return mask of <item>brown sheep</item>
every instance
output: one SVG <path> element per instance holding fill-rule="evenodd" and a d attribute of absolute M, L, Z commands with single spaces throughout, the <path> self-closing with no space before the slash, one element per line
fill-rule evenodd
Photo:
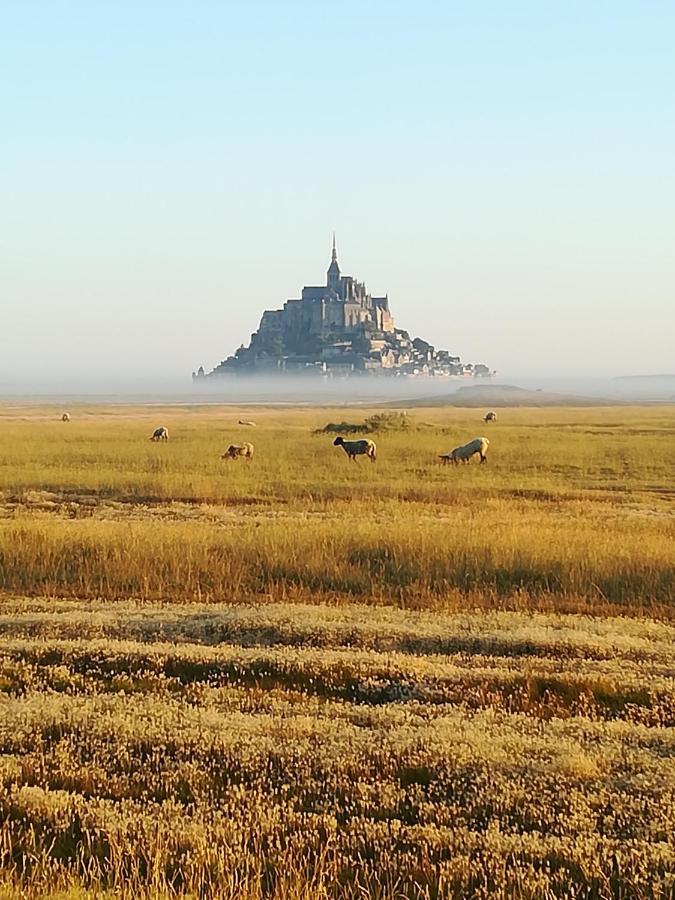
<path fill-rule="evenodd" d="M 231 459 L 244 458 L 250 460 L 252 460 L 254 452 L 254 447 L 250 442 L 245 442 L 240 445 L 230 445 L 225 453 L 221 457 L 221 459 Z"/>

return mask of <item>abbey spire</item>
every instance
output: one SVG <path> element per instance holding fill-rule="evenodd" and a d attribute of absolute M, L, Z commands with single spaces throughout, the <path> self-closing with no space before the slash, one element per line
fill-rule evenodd
<path fill-rule="evenodd" d="M 332 290 L 339 292 L 340 280 L 340 269 L 337 260 L 335 233 L 333 233 L 333 240 L 331 262 L 327 272 L 327 287 Z"/>

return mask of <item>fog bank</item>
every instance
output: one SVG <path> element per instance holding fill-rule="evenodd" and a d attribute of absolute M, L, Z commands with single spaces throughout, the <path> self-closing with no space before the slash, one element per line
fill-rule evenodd
<path fill-rule="evenodd" d="M 418 377 L 371 377 L 255 376 L 251 377 L 233 376 L 193 383 L 189 378 L 177 379 L 113 377 L 14 379 L 0 380 L 0 401 L 30 403 L 132 403 L 229 404 L 292 404 L 333 406 L 438 399 L 440 404 L 450 402 L 456 391 L 476 393 L 505 386 L 565 395 L 573 402 L 574 397 L 627 402 L 675 402 L 675 374 L 608 378 L 556 377 L 507 374 L 493 379 Z M 514 405 L 519 398 L 513 394 Z"/>

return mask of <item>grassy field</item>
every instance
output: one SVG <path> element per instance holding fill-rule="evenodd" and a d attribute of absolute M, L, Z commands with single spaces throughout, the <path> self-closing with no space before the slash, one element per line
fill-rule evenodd
<path fill-rule="evenodd" d="M 69 424 L 51 407 L 0 407 L 0 896 L 259 898 L 669 898 L 675 890 L 675 408 L 499 409 L 499 423 L 485 426 L 476 410 L 427 409 L 410 412 L 406 428 L 375 433 L 379 461 L 353 463 L 317 429 L 332 421 L 362 421 L 372 410 L 73 407 Z M 437 455 L 480 433 L 491 438 L 488 465 L 442 466 Z M 253 441 L 253 462 L 220 460 L 229 442 Z M 147 438 L 158 423 L 169 427 L 170 442 L 152 445 Z M 255 429 L 236 425 L 239 417 L 257 421 Z"/>

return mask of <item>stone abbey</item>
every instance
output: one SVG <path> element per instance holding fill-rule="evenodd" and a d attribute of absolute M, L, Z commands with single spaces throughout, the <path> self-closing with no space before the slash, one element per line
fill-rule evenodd
<path fill-rule="evenodd" d="M 334 236 L 332 254 L 325 285 L 304 287 L 299 298 L 286 301 L 282 309 L 265 311 L 248 347 L 241 347 L 206 376 L 202 368 L 192 376 L 196 379 L 228 374 L 252 374 L 276 371 L 327 374 L 355 374 L 362 373 L 410 375 L 435 374 L 441 375 L 490 374 L 486 366 L 467 366 L 446 350 L 436 350 L 434 346 L 419 338 L 411 339 L 408 332 L 396 327 L 390 309 L 388 296 L 371 296 L 364 283 L 340 272 Z"/>

